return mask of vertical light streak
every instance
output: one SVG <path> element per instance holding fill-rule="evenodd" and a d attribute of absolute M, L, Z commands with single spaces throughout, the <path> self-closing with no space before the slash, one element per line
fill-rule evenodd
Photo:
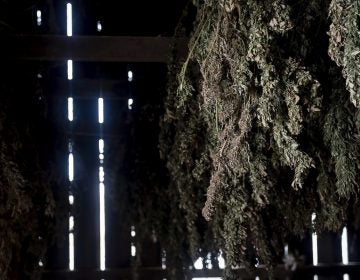
<path fill-rule="evenodd" d="M 318 265 L 318 249 L 317 234 L 314 229 L 312 235 L 312 246 L 313 264 L 314 266 Z M 312 225 L 314 227 L 316 216 L 316 215 L 314 212 L 311 217 Z M 316 280 L 318 280 L 318 275 L 314 275 L 313 279 Z"/>
<path fill-rule="evenodd" d="M 342 263 L 346 265 L 349 264 L 348 249 L 348 238 L 347 229 L 348 228 L 344 227 L 342 233 L 341 240 L 342 258 Z"/>
<path fill-rule="evenodd" d="M 74 34 L 73 33 L 72 28 L 73 30 L 72 21 L 72 5 L 71 3 L 67 3 L 66 7 L 67 21 L 67 36 L 70 37 Z"/>
<path fill-rule="evenodd" d="M 100 32 L 102 31 L 102 25 L 100 21 L 97 21 L 97 31 Z"/>
<path fill-rule="evenodd" d="M 131 247 L 131 256 L 134 257 L 136 256 L 136 247 L 132 242 Z"/>
<path fill-rule="evenodd" d="M 37 22 L 37 26 L 41 26 L 42 22 L 42 14 L 41 10 L 37 10 L 36 12 Z"/>
<path fill-rule="evenodd" d="M 72 97 L 68 97 L 68 119 L 71 123 L 72 122 L 74 118 L 73 109 L 73 99 Z"/>
<path fill-rule="evenodd" d="M 223 252 L 221 250 L 220 253 L 218 257 L 218 261 L 219 269 L 225 269 L 225 260 L 223 256 Z"/>
<path fill-rule="evenodd" d="M 105 270 L 105 187 L 104 183 L 99 183 L 99 188 L 100 208 L 100 270 L 103 271 Z"/>
<path fill-rule="evenodd" d="M 99 168 L 99 182 L 103 183 L 104 181 L 104 175 L 105 177 L 104 169 L 101 165 Z"/>
<path fill-rule="evenodd" d="M 69 204 L 72 205 L 73 205 L 74 201 L 74 196 L 73 195 L 69 195 Z"/>
<path fill-rule="evenodd" d="M 74 229 L 74 218 L 75 217 L 71 216 L 69 218 L 69 232 L 72 232 Z"/>
<path fill-rule="evenodd" d="M 67 74 L 68 80 L 72 80 L 73 78 L 73 60 L 67 60 Z"/>
<path fill-rule="evenodd" d="M 342 232 L 341 241 L 342 258 L 342 262 L 344 265 L 348 265 L 349 263 L 348 246 L 348 236 L 347 229 L 348 228 L 344 227 Z M 348 274 L 344 274 L 343 276 L 343 280 L 349 280 L 350 278 Z"/>
<path fill-rule="evenodd" d="M 166 251 L 164 250 L 162 251 L 161 262 L 161 266 L 164 271 L 167 267 L 166 264 Z"/>
<path fill-rule="evenodd" d="M 318 265 L 318 250 L 317 233 L 314 231 L 313 230 L 312 237 L 312 246 L 313 264 L 314 266 Z M 316 218 L 316 215 L 317 214 L 313 213 L 311 218 L 312 220 L 312 221 L 313 226 Z"/>
<path fill-rule="evenodd" d="M 74 235 L 73 231 L 74 227 L 74 217 L 70 215 L 69 220 L 69 270 L 72 271 L 74 270 Z M 66 17 L 67 21 L 66 24 L 66 28 L 67 36 L 70 37 L 72 36 L 72 4 L 67 2 L 66 7 Z M 72 182 L 74 178 L 74 159 L 72 151 L 72 146 L 69 142 L 69 156 L 68 165 L 69 181 Z M 73 110 L 73 98 L 69 96 L 68 101 L 68 119 L 71 123 L 74 119 Z M 67 62 L 67 78 L 69 81 L 73 79 L 73 61 L 69 59 Z M 74 200 L 73 195 L 69 195 L 69 204 L 73 206 Z"/>
<path fill-rule="evenodd" d="M 128 81 L 131 82 L 133 81 L 133 73 L 130 69 L 128 72 Z"/>
<path fill-rule="evenodd" d="M 99 139 L 99 153 L 102 154 L 104 153 L 104 140 L 103 139 Z"/>
<path fill-rule="evenodd" d="M 128 101 L 128 109 L 131 110 L 132 110 L 133 105 L 134 101 L 132 98 L 129 98 Z"/>
<path fill-rule="evenodd" d="M 73 233 L 69 233 L 69 270 L 72 271 L 74 270 L 74 235 Z"/>
<path fill-rule="evenodd" d="M 205 263 L 206 269 L 210 269 L 210 271 L 213 267 L 211 258 L 211 254 L 209 252 L 205 260 Z"/>
<path fill-rule="evenodd" d="M 134 242 L 134 241 L 136 234 L 135 226 L 133 224 L 130 229 L 131 241 L 131 249 L 130 253 L 132 257 L 135 257 L 136 255 L 136 246 Z"/>
<path fill-rule="evenodd" d="M 136 235 L 135 226 L 131 226 L 131 237 L 135 237 Z"/>
<path fill-rule="evenodd" d="M 104 271 L 106 268 L 106 253 L 105 248 L 106 244 L 105 237 L 106 233 L 105 224 L 105 187 L 104 180 L 105 174 L 104 169 L 102 165 L 104 157 L 104 140 L 100 138 L 98 141 L 99 155 L 100 164 L 99 169 L 99 194 L 100 216 L 100 270 Z M 104 121 L 104 101 L 101 96 L 98 100 L 98 121 L 101 125 Z"/>
<path fill-rule="evenodd" d="M 101 125 L 104 121 L 104 102 L 103 98 L 98 98 L 98 121 Z"/>
<path fill-rule="evenodd" d="M 285 244 L 284 251 L 284 256 L 287 257 L 288 257 L 289 252 L 289 248 L 288 243 L 286 246 Z"/>
<path fill-rule="evenodd" d="M 68 173 L 69 181 L 72 182 L 74 178 L 74 158 L 72 153 L 69 153 L 68 164 Z"/>

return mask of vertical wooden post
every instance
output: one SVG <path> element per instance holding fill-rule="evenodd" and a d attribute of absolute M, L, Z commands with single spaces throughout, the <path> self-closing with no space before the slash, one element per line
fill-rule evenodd
<path fill-rule="evenodd" d="M 99 183 L 98 175 L 99 171 L 98 162 L 98 139 L 94 137 L 78 137 L 75 141 L 75 176 L 74 192 L 75 194 L 75 225 L 75 269 L 92 269 L 100 267 L 99 244 Z M 97 126 L 97 100 L 78 100 L 77 105 L 78 109 L 78 118 L 75 123 L 74 132 L 86 128 L 95 130 Z"/>

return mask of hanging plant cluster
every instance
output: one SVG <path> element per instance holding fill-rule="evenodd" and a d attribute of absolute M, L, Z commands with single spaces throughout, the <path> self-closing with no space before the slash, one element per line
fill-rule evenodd
<path fill-rule="evenodd" d="M 192 175 L 190 168 L 184 169 L 179 166 L 179 171 L 183 176 L 179 178 L 179 182 L 169 180 L 169 174 L 164 163 L 159 154 L 158 145 L 160 129 L 159 123 L 163 110 L 162 100 L 166 94 L 165 79 L 159 81 L 160 74 L 165 77 L 167 72 L 166 67 L 157 68 L 155 79 L 150 75 L 149 80 L 145 84 L 150 88 L 157 88 L 156 92 L 147 92 L 146 97 L 138 97 L 137 105 L 132 112 L 133 116 L 127 149 L 127 158 L 123 161 L 129 164 L 126 171 L 129 180 L 128 191 L 130 202 L 129 210 L 131 223 L 135 225 L 137 246 L 135 266 L 141 265 L 142 251 L 143 242 L 160 242 L 162 255 L 166 260 L 166 266 L 169 273 L 169 279 L 184 279 L 185 266 L 193 265 L 193 258 L 199 256 L 207 257 L 209 250 L 199 251 L 198 245 L 206 242 L 208 248 L 214 245 L 214 253 L 219 251 L 213 241 L 212 228 L 207 227 L 206 221 L 202 218 L 200 210 L 204 202 L 204 196 L 209 178 L 209 172 L 202 174 L 203 167 L 199 168 L 199 173 Z M 201 118 L 196 117 L 197 106 L 192 106 L 191 110 L 195 113 L 190 115 L 194 124 L 190 127 L 186 127 L 187 121 L 180 122 L 186 134 L 178 138 L 180 144 L 185 145 L 193 143 L 196 136 L 200 142 L 201 132 L 206 130 L 205 126 L 198 122 Z M 176 161 L 180 157 L 187 159 L 187 165 L 191 164 L 194 168 L 196 164 L 209 164 L 206 155 L 202 157 L 203 163 L 198 163 L 194 161 L 189 153 L 194 152 L 200 157 L 204 153 L 202 148 L 207 146 L 200 143 L 195 147 L 184 147 L 184 151 L 188 156 L 168 150 L 162 150 L 163 154 L 170 152 Z M 160 137 L 168 138 L 166 130 L 164 126 Z M 194 193 L 192 188 L 196 182 L 199 186 L 198 190 Z M 179 69 L 175 65 L 169 69 L 174 73 Z M 120 183 L 120 170 L 115 180 Z M 180 186 L 189 186 L 189 189 L 181 189 Z"/>
<path fill-rule="evenodd" d="M 44 257 L 46 249 L 53 237 L 57 225 L 56 220 L 61 220 L 59 210 L 55 207 L 54 190 L 61 186 L 60 178 L 53 165 L 55 154 L 54 145 L 56 145 L 54 129 L 47 116 L 42 84 L 36 77 L 35 67 L 13 62 L 8 64 L 3 63 L 2 79 L 0 83 L 0 279 L 40 279 L 40 273 L 46 263 Z M 19 71 L 20 66 L 24 71 Z M 20 84 L 18 78 L 22 79 Z M 66 211 L 62 214 L 66 215 Z"/>
<path fill-rule="evenodd" d="M 284 0 L 259 1 L 255 0 L 194 0 L 198 12 L 194 30 L 190 41 L 188 59 L 182 64 L 175 63 L 170 67 L 168 96 L 165 101 L 165 112 L 161 121 L 160 150 L 169 172 L 170 182 L 163 192 L 168 192 L 169 198 L 182 213 L 185 224 L 183 231 L 190 243 L 187 248 L 194 259 L 199 249 L 211 251 L 220 247 L 225 253 L 228 267 L 252 263 L 253 258 L 257 257 L 270 268 L 278 261 L 288 240 L 303 235 L 312 228 L 311 215 L 316 213 L 315 230 L 338 230 L 346 219 L 348 208 L 357 203 L 353 198 L 359 194 L 360 170 L 360 2 L 347 0 L 288 1 Z M 202 225 L 200 212 L 210 224 Z"/>

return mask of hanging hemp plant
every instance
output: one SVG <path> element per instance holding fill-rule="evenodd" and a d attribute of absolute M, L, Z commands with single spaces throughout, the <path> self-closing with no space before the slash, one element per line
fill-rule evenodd
<path fill-rule="evenodd" d="M 46 263 L 45 257 L 46 249 L 54 239 L 57 227 L 62 227 L 61 223 L 66 221 L 67 211 L 60 211 L 61 203 L 55 204 L 55 198 L 63 188 L 64 183 L 55 168 L 55 146 L 59 144 L 59 139 L 55 140 L 58 136 L 53 125 L 47 115 L 42 83 L 36 77 L 36 67 L 13 62 L 12 64 L 5 64 L 1 72 L 0 91 L 0 279 L 40 279 L 43 267 Z M 18 78 L 22 79 L 20 84 Z"/>
<path fill-rule="evenodd" d="M 283 0 L 260 1 L 252 0 L 193 1 L 198 10 L 194 30 L 190 40 L 188 57 L 183 64 L 174 63 L 170 68 L 168 95 L 165 101 L 165 112 L 161 121 L 160 150 L 170 174 L 170 183 L 164 190 L 183 214 L 191 247 L 183 247 L 194 260 L 198 248 L 214 252 L 214 248 L 220 248 L 225 252 L 229 278 L 231 266 L 246 265 L 250 267 L 256 257 L 270 269 L 277 263 L 283 252 L 284 245 L 292 238 L 302 236 L 312 228 L 311 215 L 316 212 L 315 230 L 338 230 L 346 220 L 347 210 L 357 202 L 351 198 L 359 194 L 360 175 L 360 116 L 358 108 L 360 104 L 360 34 L 360 1 L 334 1 L 321 0 L 296 2 Z M 208 224 L 201 227 L 201 211 Z M 208 240 L 201 239 L 205 227 Z"/>
<path fill-rule="evenodd" d="M 335 61 L 337 65 L 343 67 L 343 75 L 346 80 L 346 86 L 350 93 L 352 102 L 358 109 L 360 106 L 360 28 L 360 17 L 359 13 L 360 9 L 360 1 L 350 1 L 352 0 L 338 1 L 335 0 L 330 2 L 330 7 L 329 11 L 332 21 L 329 33 L 330 37 L 329 56 Z"/>

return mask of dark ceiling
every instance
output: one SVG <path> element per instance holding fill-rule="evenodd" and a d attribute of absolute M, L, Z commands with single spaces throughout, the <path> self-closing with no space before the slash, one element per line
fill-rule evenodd
<path fill-rule="evenodd" d="M 0 30 L 7 30 L 12 33 L 20 33 L 61 34 L 65 34 L 66 22 L 66 3 L 71 2 L 73 5 L 73 29 L 74 35 L 94 35 L 97 33 L 96 28 L 96 23 L 99 19 L 103 25 L 102 35 L 120 35 L 143 36 L 171 36 L 187 4 L 191 3 L 191 0 L 157 0 L 153 1 L 141 0 L 75 0 L 69 1 L 59 0 L 46 0 L 38 1 L 24 0 L 18 1 L 0 0 Z M 31 22 L 36 22 L 35 14 L 37 9 L 41 9 L 43 13 L 43 25 L 40 29 L 36 27 L 36 24 L 28 24 Z"/>

